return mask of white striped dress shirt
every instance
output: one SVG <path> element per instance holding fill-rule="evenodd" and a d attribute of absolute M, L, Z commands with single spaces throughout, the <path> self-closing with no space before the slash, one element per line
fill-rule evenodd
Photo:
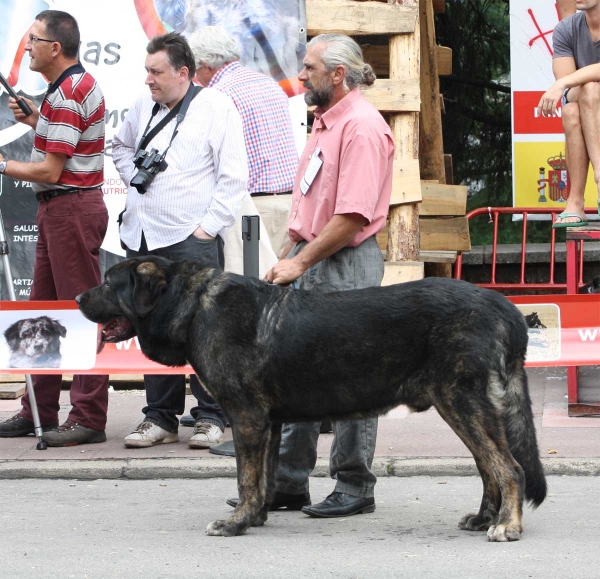
<path fill-rule="evenodd" d="M 121 240 L 132 250 L 140 250 L 142 230 L 149 250 L 170 246 L 184 240 L 199 227 L 213 237 L 233 224 L 247 190 L 248 178 L 248 166 L 241 118 L 232 100 L 218 90 L 205 88 L 193 99 L 166 157 L 168 168 L 163 172 L 158 173 L 144 195 L 128 184 L 137 170 L 133 163 L 135 152 L 150 118 L 154 104 L 150 94 L 141 98 L 133 105 L 113 142 L 113 160 L 122 179 L 128 186 L 126 209 L 120 231 Z M 156 149 L 162 153 L 167 147 L 177 122 L 173 119 L 146 145 L 146 150 Z M 151 124 L 153 128 L 169 111 L 163 104 Z"/>

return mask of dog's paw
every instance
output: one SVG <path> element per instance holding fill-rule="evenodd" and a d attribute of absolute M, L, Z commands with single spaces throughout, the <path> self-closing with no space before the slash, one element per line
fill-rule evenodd
<path fill-rule="evenodd" d="M 209 523 L 206 530 L 206 534 L 210 536 L 221 536 L 228 537 L 240 535 L 246 533 L 246 528 L 244 528 L 238 523 L 228 520 L 217 520 Z"/>
<path fill-rule="evenodd" d="M 476 531 L 486 531 L 494 524 L 497 518 L 497 515 L 488 511 L 484 511 L 484 513 L 473 513 L 465 515 L 459 522 L 458 526 L 461 530 Z"/>
<path fill-rule="evenodd" d="M 487 533 L 488 541 L 493 542 L 502 542 L 515 541 L 519 540 L 522 530 L 521 525 L 508 525 L 501 524 L 490 526 Z"/>
<path fill-rule="evenodd" d="M 253 520 L 251 524 L 251 526 L 255 527 L 259 527 L 264 526 L 264 525 L 268 518 L 268 514 L 265 512 L 261 511 Z"/>

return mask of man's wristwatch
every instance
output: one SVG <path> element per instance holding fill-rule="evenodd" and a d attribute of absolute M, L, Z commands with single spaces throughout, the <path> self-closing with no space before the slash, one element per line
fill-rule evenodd
<path fill-rule="evenodd" d="M 0 174 L 4 174 L 6 169 L 7 163 L 7 162 L 5 159 L 4 161 L 0 161 Z"/>

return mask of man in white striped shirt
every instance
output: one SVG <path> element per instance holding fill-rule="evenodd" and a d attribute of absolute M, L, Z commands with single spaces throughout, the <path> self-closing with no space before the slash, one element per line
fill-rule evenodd
<path fill-rule="evenodd" d="M 134 157 L 143 138 L 193 89 L 191 81 L 195 73 L 194 57 L 185 39 L 176 32 L 154 38 L 148 45 L 146 62 L 148 94 L 134 103 L 113 142 L 113 159 L 122 179 L 129 187 L 120 230 L 121 239 L 127 250 L 127 256 L 157 255 L 171 259 L 196 259 L 216 267 L 224 267 L 222 233 L 234 223 L 248 186 L 248 167 L 241 119 L 232 99 L 215 89 L 204 89 L 192 99 L 183 120 L 178 126 L 175 116 L 145 145 L 145 151 L 155 149 L 161 154 L 168 149 L 165 159 L 168 167 L 157 173 L 144 192 L 130 183 L 138 171 L 134 163 Z M 127 447 L 143 447 L 178 441 L 178 415 L 185 410 L 185 377 L 148 375 L 144 378 L 148 405 L 143 410 L 146 419 L 124 440 Z M 192 391 L 199 400 L 199 405 L 190 411 L 196 422 L 191 442 L 194 448 L 207 447 L 220 442 L 227 421 L 218 404 L 206 396 L 196 377 L 190 379 Z"/>

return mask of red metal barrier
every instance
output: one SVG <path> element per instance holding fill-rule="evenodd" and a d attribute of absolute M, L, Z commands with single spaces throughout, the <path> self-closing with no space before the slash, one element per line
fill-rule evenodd
<path fill-rule="evenodd" d="M 555 222 L 557 215 L 564 210 L 560 208 L 542 208 L 482 207 L 469 212 L 466 216 L 468 220 L 481 215 L 486 215 L 493 223 L 492 258 L 490 282 L 486 283 L 478 283 L 479 286 L 502 291 L 520 291 L 524 290 L 566 292 L 568 283 L 559 283 L 554 281 L 556 261 L 556 230 L 551 228 L 549 275 L 548 283 L 532 283 L 525 281 L 528 215 L 551 215 L 551 223 Z M 520 279 L 519 283 L 500 283 L 496 281 L 498 232 L 499 218 L 500 214 L 523 214 L 522 226 Z M 578 287 L 584 285 L 583 276 L 584 253 L 582 240 L 579 255 L 579 277 L 577 281 Z M 456 261 L 454 277 L 461 280 L 463 259 L 462 254 L 459 254 Z M 596 209 L 586 209 L 585 212 L 591 214 L 596 213 Z"/>

